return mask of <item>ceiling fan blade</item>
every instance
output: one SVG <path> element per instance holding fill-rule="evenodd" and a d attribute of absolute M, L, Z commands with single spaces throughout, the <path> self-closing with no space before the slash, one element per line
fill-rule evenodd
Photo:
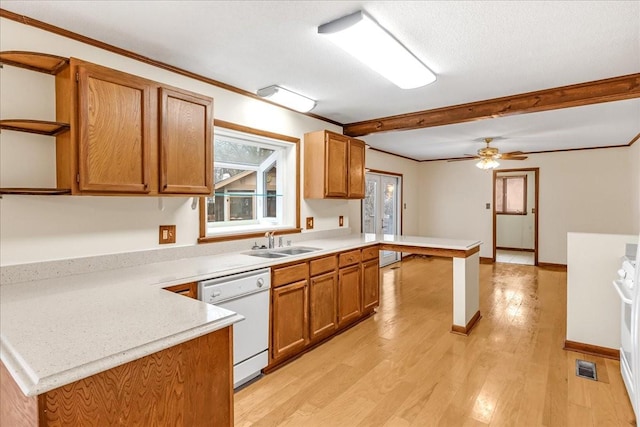
<path fill-rule="evenodd" d="M 472 157 L 456 158 L 446 160 L 449 162 L 463 161 L 470 160 L 474 160 L 480 158 L 476 156 Z"/>
<path fill-rule="evenodd" d="M 502 160 L 524 160 L 528 158 L 527 156 L 511 156 L 504 158 L 503 156 Z"/>
<path fill-rule="evenodd" d="M 503 153 L 500 155 L 504 156 L 519 155 L 525 154 L 521 151 L 514 151 L 512 152 Z"/>

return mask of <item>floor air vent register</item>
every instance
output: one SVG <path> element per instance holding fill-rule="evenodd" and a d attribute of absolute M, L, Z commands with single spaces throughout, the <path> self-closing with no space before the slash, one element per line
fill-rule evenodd
<path fill-rule="evenodd" d="M 576 359 L 576 376 L 596 381 L 597 381 L 596 365 L 592 362 Z"/>

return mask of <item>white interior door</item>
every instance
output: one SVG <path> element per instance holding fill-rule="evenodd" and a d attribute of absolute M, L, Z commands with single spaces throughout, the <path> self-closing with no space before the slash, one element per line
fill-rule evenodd
<path fill-rule="evenodd" d="M 369 233 L 387 235 L 400 235 L 399 197 L 401 181 L 400 183 L 400 177 L 369 172 L 366 174 L 365 195 L 362 205 L 362 225 L 363 233 Z M 400 260 L 401 254 L 393 251 L 380 251 L 380 265 L 384 266 Z"/>

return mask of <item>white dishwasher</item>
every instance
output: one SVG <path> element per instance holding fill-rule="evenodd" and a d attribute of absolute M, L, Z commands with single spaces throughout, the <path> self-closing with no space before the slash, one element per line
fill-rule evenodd
<path fill-rule="evenodd" d="M 245 319 L 233 325 L 233 352 L 234 374 L 234 389 L 260 375 L 262 369 L 268 365 L 270 276 L 270 269 L 267 268 L 198 282 L 198 299 L 205 302 L 233 311 L 245 317 Z"/>

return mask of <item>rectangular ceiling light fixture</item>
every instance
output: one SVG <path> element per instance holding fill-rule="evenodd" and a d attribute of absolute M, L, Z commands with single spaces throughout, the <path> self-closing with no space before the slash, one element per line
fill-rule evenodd
<path fill-rule="evenodd" d="M 313 109 L 316 105 L 316 101 L 276 85 L 257 90 L 257 95 L 276 103 L 300 112 L 307 112 Z"/>
<path fill-rule="evenodd" d="M 396 39 L 363 11 L 359 11 L 322 25 L 318 27 L 318 33 L 323 35 L 356 58 L 404 90 L 420 87 L 436 81 L 436 75 L 409 51 Z"/>

